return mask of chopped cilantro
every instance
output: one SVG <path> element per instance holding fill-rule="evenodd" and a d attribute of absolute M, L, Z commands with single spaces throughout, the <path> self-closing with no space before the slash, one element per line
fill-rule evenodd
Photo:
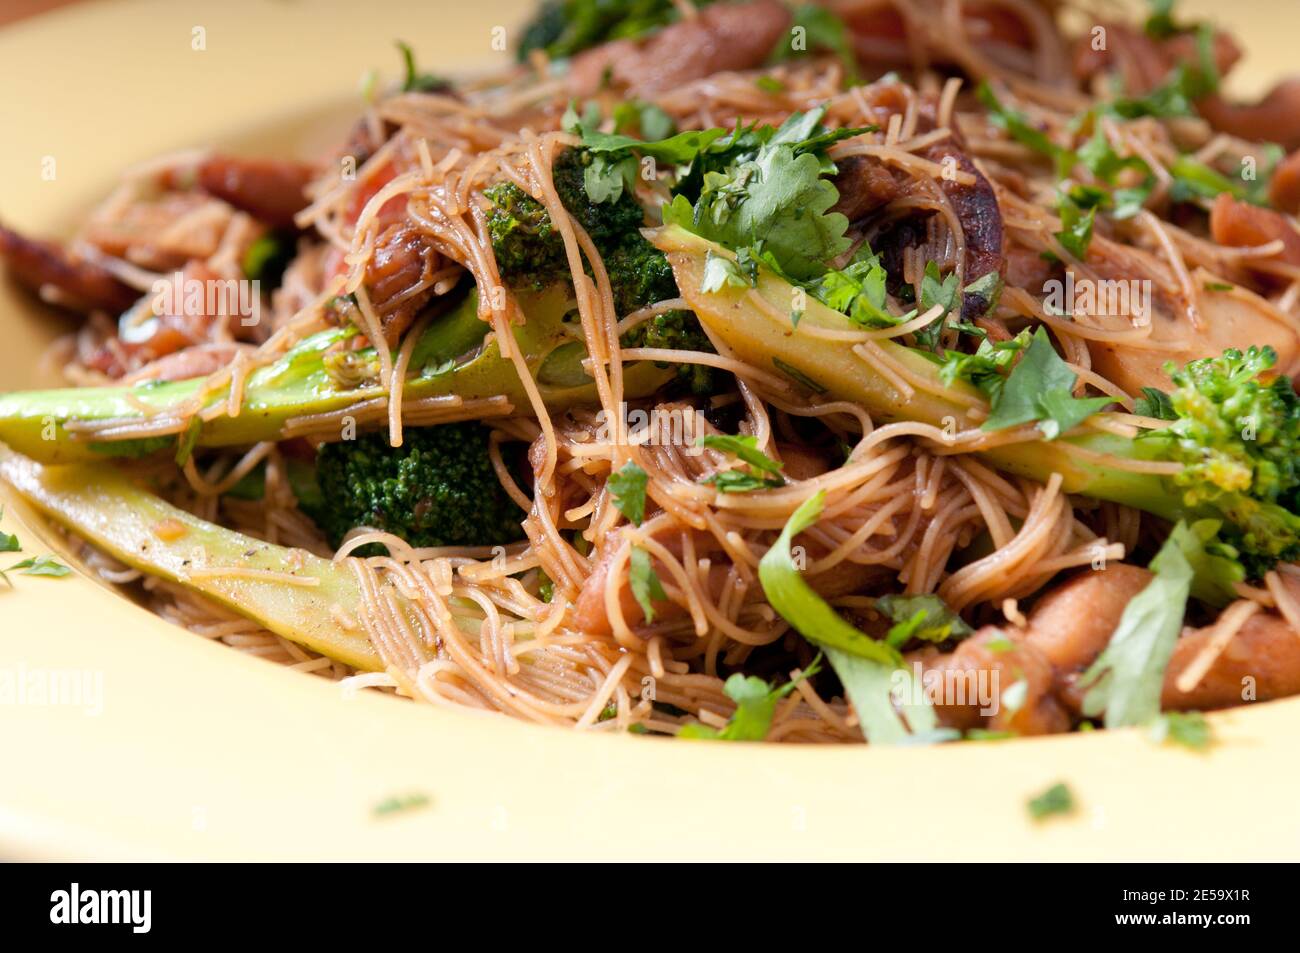
<path fill-rule="evenodd" d="M 1090 190 L 1080 190 L 1076 188 L 1060 195 L 1058 205 L 1063 230 L 1053 233 L 1058 242 L 1076 258 L 1082 261 L 1086 258 L 1088 248 L 1092 239 L 1095 217 L 1100 199 Z"/>
<path fill-rule="evenodd" d="M 429 796 L 419 792 L 409 794 L 391 796 L 376 804 L 371 813 L 376 817 L 385 817 L 426 808 L 430 806 L 431 800 Z"/>
<path fill-rule="evenodd" d="M 1073 795 L 1069 787 L 1064 783 L 1058 782 L 1045 790 L 1040 794 L 1028 800 L 1027 805 L 1028 812 L 1034 820 L 1039 821 L 1054 815 L 1067 815 L 1073 813 L 1076 807 Z"/>
<path fill-rule="evenodd" d="M 1134 414 L 1164 420 L 1176 420 L 1178 416 L 1167 393 L 1157 388 L 1149 387 L 1141 387 L 1142 396 L 1135 401 L 1134 408 Z"/>
<path fill-rule="evenodd" d="M 912 639 L 936 643 L 963 638 L 973 633 L 971 627 L 935 594 L 916 595 L 886 595 L 877 599 L 873 607 L 895 623 L 890 629 L 885 642 L 898 649 Z"/>
<path fill-rule="evenodd" d="M 1154 742 L 1175 744 L 1195 750 L 1204 750 L 1212 743 L 1213 737 L 1210 725 L 1202 713 L 1197 711 L 1183 712 L 1165 712 L 1153 721 L 1148 731 L 1149 736 Z"/>
<path fill-rule="evenodd" d="M 997 401 L 1016 354 L 1029 346 L 1030 331 L 1024 330 L 1011 340 L 995 342 L 984 337 L 974 354 L 952 351 L 946 352 L 939 374 L 945 384 L 950 385 L 957 379 L 965 380 L 984 392 L 991 401 Z"/>
<path fill-rule="evenodd" d="M 1080 683 L 1088 688 L 1083 705 L 1083 713 L 1091 718 L 1104 713 L 1106 728 L 1114 728 L 1145 724 L 1158 716 L 1165 671 L 1182 627 L 1194 572 L 1178 536 L 1172 533 L 1150 565 L 1155 575 L 1151 582 L 1129 602 L 1107 647 L 1082 677 Z"/>
<path fill-rule="evenodd" d="M 635 525 L 639 526 L 644 521 L 648 477 L 646 471 L 632 460 L 611 475 L 606 482 L 617 509 Z"/>
<path fill-rule="evenodd" d="M 1040 430 L 1048 440 L 1055 439 L 1114 401 L 1111 397 L 1075 398 L 1072 393 L 1078 377 L 1056 353 L 1044 329 L 1039 326 L 1030 340 L 1022 358 L 1012 371 L 993 400 L 989 416 L 981 429 L 994 431 L 1038 420 Z"/>
<path fill-rule="evenodd" d="M 715 138 L 694 156 L 691 172 L 680 184 L 673 202 L 662 209 L 665 224 L 675 224 L 734 250 L 751 249 L 753 258 L 762 260 L 780 274 L 802 282 L 814 280 L 826 271 L 825 263 L 848 250 L 847 217 L 829 211 L 839 198 L 835 186 L 823 176 L 835 170 L 823 153 L 833 142 L 862 133 L 865 129 L 826 129 L 820 124 L 827 110 L 822 106 L 807 113 L 792 113 L 780 127 L 739 127 L 724 139 Z M 692 203 L 687 193 L 697 188 L 699 197 Z"/>
<path fill-rule="evenodd" d="M 706 435 L 699 440 L 702 446 L 732 455 L 748 465 L 748 470 L 727 470 L 716 473 L 700 482 L 712 485 L 720 492 L 747 492 L 758 489 L 781 487 L 785 482 L 780 473 L 783 465 L 773 460 L 757 448 L 757 440 L 754 436 Z"/>
<path fill-rule="evenodd" d="M 63 577 L 70 574 L 71 570 L 50 556 L 44 555 L 36 557 L 30 557 L 4 569 L 5 573 L 17 571 L 24 575 L 56 577 Z"/>
<path fill-rule="evenodd" d="M 0 531 L 0 552 L 17 552 L 21 551 L 21 545 L 16 535 L 11 534 Z M 4 507 L 0 505 L 0 518 L 3 518 Z"/>
<path fill-rule="evenodd" d="M 795 679 L 774 687 L 763 679 L 738 673 L 731 675 L 724 684 L 724 693 L 737 704 L 736 710 L 721 729 L 716 729 L 697 723 L 683 725 L 676 737 L 700 740 L 763 741 L 770 730 L 777 703 L 790 694 L 802 680 L 813 677 L 820 671 L 821 659 L 819 654 L 810 665 Z"/>
<path fill-rule="evenodd" d="M 642 609 L 647 623 L 653 622 L 655 615 L 652 602 L 666 600 L 667 596 L 662 584 L 654 570 L 651 557 L 648 551 L 639 546 L 632 546 L 629 563 L 629 582 L 634 597 Z"/>
<path fill-rule="evenodd" d="M 1016 141 L 1051 160 L 1059 178 L 1068 175 L 1076 160 L 1076 156 L 1071 150 L 1060 145 L 1048 137 L 1046 133 L 1037 127 L 1022 113 L 1004 105 L 997 97 L 987 82 L 982 82 L 977 89 L 977 97 L 989 111 L 990 121 Z"/>

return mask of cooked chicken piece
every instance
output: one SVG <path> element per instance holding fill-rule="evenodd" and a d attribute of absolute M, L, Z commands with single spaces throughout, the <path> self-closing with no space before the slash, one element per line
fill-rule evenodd
<path fill-rule="evenodd" d="M 1084 570 L 1066 582 L 1057 585 L 1040 598 L 1030 613 L 1026 640 L 1043 654 L 1063 678 L 1085 670 L 1107 645 L 1127 604 L 1150 582 L 1152 575 L 1148 570 L 1121 563 L 1111 563 L 1103 571 Z"/>
<path fill-rule="evenodd" d="M 761 66 L 791 22 L 790 10 L 777 0 L 754 0 L 748 3 L 714 5 L 700 9 L 697 16 L 674 23 L 643 41 L 620 40 L 585 51 L 572 60 L 568 83 L 575 96 L 593 95 L 609 81 L 647 96 L 718 72 L 749 69 Z"/>
<path fill-rule="evenodd" d="M 1063 732 L 1070 728 L 1070 716 L 1054 694 L 1054 669 L 1045 655 L 1018 633 L 988 625 L 978 631 L 949 653 L 939 653 L 931 647 L 909 654 L 908 660 L 922 663 L 927 693 L 935 702 L 936 712 L 942 724 L 963 730 L 982 728 L 997 731 L 1011 731 L 1021 735 L 1036 735 Z M 981 714 L 981 693 L 988 705 L 989 715 Z"/>
<path fill-rule="evenodd" d="M 183 271 L 166 277 L 168 288 L 159 288 L 138 304 L 146 313 L 139 315 L 136 332 L 127 340 L 115 338 L 86 360 L 86 365 L 111 377 L 120 377 L 182 350 L 211 341 L 214 326 L 224 323 L 233 336 L 248 339 L 256 333 L 256 325 L 245 323 L 238 311 L 245 302 L 240 300 L 238 290 L 202 263 L 196 261 L 188 264 Z M 189 366 L 183 355 L 177 355 L 176 364 L 164 366 L 168 378 Z M 203 288 L 202 300 L 197 308 L 190 288 Z M 207 365 L 205 360 L 196 358 L 193 367 L 200 370 Z M 180 302 L 180 309 L 169 306 Z"/>
<path fill-rule="evenodd" d="M 1186 630 L 1178 641 L 1167 669 L 1162 696 L 1162 707 L 1168 710 L 1209 709 L 1232 707 L 1256 700 L 1261 701 L 1300 694 L 1300 635 L 1280 616 L 1272 612 L 1261 611 L 1250 617 L 1233 637 L 1195 687 L 1186 692 L 1179 690 L 1177 683 L 1180 675 L 1188 669 L 1206 647 L 1213 635 L 1213 627 Z"/>
<path fill-rule="evenodd" d="M 1154 387 L 1168 391 L 1172 385 L 1162 366 L 1168 360 L 1180 365 L 1192 360 L 1220 355 L 1225 349 L 1269 345 L 1279 354 L 1278 367 L 1288 374 L 1300 356 L 1300 339 L 1292 329 L 1272 316 L 1267 302 L 1246 288 L 1236 287 L 1229 290 L 1214 290 L 1202 287 L 1199 291 L 1199 309 L 1203 327 L 1199 332 L 1185 315 L 1173 315 L 1159 308 L 1152 308 L 1153 327 L 1149 342 L 1167 346 L 1157 349 L 1093 341 L 1088 342 L 1094 370 L 1119 386 L 1130 395 L 1139 394 L 1142 387 Z"/>
<path fill-rule="evenodd" d="M 234 357 L 242 350 L 246 350 L 251 346 L 230 342 L 187 347 L 154 360 L 126 378 L 127 382 L 134 383 L 147 380 L 176 381 L 208 376 L 229 366 Z"/>

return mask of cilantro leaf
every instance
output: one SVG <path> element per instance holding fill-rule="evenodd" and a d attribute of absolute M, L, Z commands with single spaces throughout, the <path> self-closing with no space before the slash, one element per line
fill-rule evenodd
<path fill-rule="evenodd" d="M 990 413 L 982 428 L 991 431 L 1003 429 L 1038 420 L 1039 428 L 1047 440 L 1055 439 L 1113 401 L 1111 397 L 1075 398 L 1072 392 L 1078 377 L 1055 352 L 1044 329 L 1040 326 L 1034 333 L 1020 361 L 1011 372 L 992 401 Z"/>
<path fill-rule="evenodd" d="M 16 535 L 10 534 L 0 531 L 0 552 L 17 552 L 21 551 L 21 545 Z M 0 518 L 3 518 L 4 507 L 0 505 Z"/>
<path fill-rule="evenodd" d="M 718 450 L 734 456 L 758 470 L 771 473 L 777 473 L 783 468 L 783 464 L 773 460 L 757 448 L 757 438 L 751 435 L 724 435 L 710 434 L 701 438 L 700 445 L 710 449 Z"/>
<path fill-rule="evenodd" d="M 618 104 L 612 112 L 611 117 L 614 121 L 614 133 L 625 133 L 630 129 L 637 130 L 639 140 L 651 142 L 667 139 L 676 133 L 675 121 L 657 105 L 637 100 L 629 100 Z"/>
<path fill-rule="evenodd" d="M 634 461 L 630 461 L 608 477 L 607 484 L 617 509 L 635 525 L 639 526 L 644 521 L 648 476 L 645 470 Z"/>
<path fill-rule="evenodd" d="M 1066 815 L 1074 812 L 1076 806 L 1073 795 L 1069 787 L 1064 782 L 1058 782 L 1045 790 L 1040 794 L 1028 800 L 1027 809 L 1033 820 L 1040 821 L 1052 815 Z"/>
<path fill-rule="evenodd" d="M 783 464 L 774 461 L 757 448 L 757 439 L 753 436 L 705 435 L 699 442 L 702 446 L 729 454 L 747 464 L 750 470 L 727 470 L 716 473 L 700 482 L 712 485 L 720 492 L 746 492 L 758 489 L 781 487 L 786 482 L 780 474 Z"/>
<path fill-rule="evenodd" d="M 7 568 L 4 573 L 18 571 L 22 574 L 26 575 L 56 577 L 63 577 L 68 575 L 72 572 L 68 567 L 63 565 L 48 554 L 36 557 L 30 557 Z"/>
<path fill-rule="evenodd" d="M 731 675 L 724 684 L 724 693 L 738 705 L 724 727 L 717 729 L 698 723 L 684 725 L 677 733 L 677 737 L 698 740 L 763 741 L 770 730 L 777 703 L 791 693 L 801 681 L 814 676 L 820 671 L 821 659 L 820 655 L 796 678 L 774 688 L 763 679 L 738 673 Z"/>
<path fill-rule="evenodd" d="M 639 546 L 633 546 L 630 553 L 629 566 L 629 583 L 634 597 L 642 609 L 647 623 L 653 622 L 655 615 L 652 602 L 667 600 L 667 595 L 653 567 L 652 560 L 648 551 Z"/>
<path fill-rule="evenodd" d="M 759 563 L 759 580 L 771 606 L 803 636 L 823 649 L 844 686 L 866 736 L 871 743 L 896 744 L 920 737 L 928 741 L 938 722 L 923 693 L 915 693 L 901 702 L 905 723 L 894 707 L 893 691 L 896 671 L 904 665 L 896 649 L 863 633 L 847 622 L 805 582 L 791 552 L 793 539 L 816 522 L 824 506 L 825 492 L 818 492 L 799 506 L 788 520 L 779 537 Z"/>
<path fill-rule="evenodd" d="M 1101 200 L 1089 192 L 1081 192 L 1076 189 L 1061 195 L 1058 204 L 1062 225 L 1062 230 L 1053 234 L 1057 241 L 1075 257 L 1081 261 L 1085 260 L 1092 237 L 1096 212 Z"/>
<path fill-rule="evenodd" d="M 942 309 L 941 313 L 926 327 L 916 332 L 915 336 L 918 346 L 932 350 L 938 350 L 943 329 L 946 327 L 948 315 L 959 305 L 961 295 L 958 285 L 958 277 L 954 272 L 943 278 L 937 262 L 931 261 L 926 264 L 922 278 L 920 311 L 924 312 L 938 306 Z"/>
<path fill-rule="evenodd" d="M 805 282 L 816 278 L 825 271 L 825 263 L 849 249 L 847 217 L 829 210 L 838 202 L 838 191 L 824 175 L 834 171 L 834 165 L 824 158 L 824 149 L 837 140 L 863 132 L 859 129 L 824 130 L 825 106 L 806 113 L 793 113 L 779 128 L 739 128 L 724 141 L 711 142 L 728 164 L 716 169 L 713 162 L 696 163 L 674 199 L 663 211 L 664 224 L 675 224 L 734 250 L 761 249 L 761 258 L 781 274 Z M 698 186 L 699 193 L 693 205 L 685 193 Z"/>
<path fill-rule="evenodd" d="M 1161 691 L 1167 666 L 1180 633 L 1194 574 L 1179 537 L 1172 533 L 1150 565 L 1155 575 L 1151 582 L 1129 602 L 1107 647 L 1080 679 L 1080 685 L 1088 686 L 1083 705 L 1084 714 L 1092 718 L 1104 713 L 1105 727 L 1114 728 L 1145 724 L 1159 715 Z"/>
<path fill-rule="evenodd" d="M 982 82 L 977 89 L 977 97 L 989 111 L 989 119 L 994 125 L 1007 133 L 1012 139 L 1053 161 L 1059 178 L 1068 175 L 1077 158 L 1071 150 L 1061 146 L 1050 139 L 1047 134 L 1035 126 L 1025 114 L 1002 104 L 987 82 Z"/>
<path fill-rule="evenodd" d="M 1142 396 L 1134 402 L 1134 415 L 1150 417 L 1162 420 L 1176 420 L 1178 416 L 1167 393 L 1157 388 L 1151 387 L 1141 387 Z"/>
<path fill-rule="evenodd" d="M 1112 397 L 1106 396 L 1086 398 L 1075 398 L 1070 390 L 1055 389 L 1041 394 L 1039 398 L 1039 405 L 1045 415 L 1038 426 L 1046 438 L 1052 441 L 1115 401 Z"/>
<path fill-rule="evenodd" d="M 844 269 L 829 269 L 816 280 L 803 284 L 813 296 L 828 306 L 844 314 L 859 325 L 876 328 L 896 326 L 915 315 L 916 311 L 900 316 L 893 315 L 886 306 L 888 275 L 879 258 L 864 243 L 855 254 L 853 259 Z"/>
<path fill-rule="evenodd" d="M 1011 340 L 994 342 L 985 337 L 973 354 L 954 351 L 946 352 L 939 373 L 944 383 L 950 386 L 957 380 L 965 380 L 986 394 L 991 401 L 997 401 L 1016 354 L 1026 348 L 1030 341 L 1030 331 L 1024 330 Z"/>
<path fill-rule="evenodd" d="M 1255 179 L 1252 187 L 1248 187 L 1244 181 L 1230 177 L 1207 165 L 1184 155 L 1175 160 L 1168 168 L 1174 180 L 1169 195 L 1173 201 L 1187 202 L 1197 198 L 1214 199 L 1219 194 L 1225 192 L 1242 201 L 1260 205 L 1268 205 L 1267 185 L 1268 176 Z"/>

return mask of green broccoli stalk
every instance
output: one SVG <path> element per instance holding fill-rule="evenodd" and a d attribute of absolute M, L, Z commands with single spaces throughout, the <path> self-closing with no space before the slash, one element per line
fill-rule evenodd
<path fill-rule="evenodd" d="M 177 446 L 177 436 L 146 440 L 86 440 L 65 428 L 69 421 L 131 423 L 144 421 L 146 407 L 160 415 L 184 406 L 203 388 L 204 378 L 173 382 L 146 382 L 132 386 L 77 388 L 0 395 L 0 441 L 40 462 L 57 463 L 102 459 L 106 456 L 135 456 Z M 195 432 L 181 435 L 182 448 L 238 445 L 281 438 L 284 425 L 296 416 L 343 411 L 385 395 L 377 379 L 340 381 L 332 356 L 357 332 L 352 327 L 327 330 L 305 339 L 275 362 L 250 374 L 239 414 L 204 420 Z M 469 399 L 505 396 L 519 413 L 527 413 L 531 406 L 512 362 L 501 354 L 500 346 L 477 315 L 478 293 L 472 292 L 458 307 L 434 321 L 417 343 L 403 394 L 406 400 L 453 394 Z M 527 319 L 513 334 L 548 406 L 556 408 L 596 402 L 595 387 L 580 365 L 586 353 L 566 317 L 573 307 L 570 294 L 556 286 L 542 293 L 522 292 L 516 297 Z M 642 361 L 627 368 L 625 384 L 629 396 L 648 396 L 673 379 L 673 372 Z M 353 368 L 378 363 L 373 348 L 351 353 Z M 226 400 L 225 390 L 211 396 L 207 407 Z"/>
<path fill-rule="evenodd" d="M 259 540 L 203 520 L 166 502 L 111 466 L 87 463 L 48 468 L 0 446 L 0 477 L 34 507 L 122 563 L 147 573 L 186 586 L 304 647 L 363 671 L 382 671 L 386 664 L 365 634 L 342 621 L 348 616 L 359 618 L 365 610 L 359 579 L 346 565 Z M 469 639 L 478 639 L 483 624 L 482 613 L 474 606 L 458 605 L 453 608 L 456 623 Z M 395 608 L 418 630 L 421 615 L 400 593 L 393 593 Z M 520 642 L 532 638 L 532 622 L 516 621 L 513 634 Z M 282 574 L 300 578 L 300 585 L 284 581 Z M 526 652 L 520 662 L 531 664 Z"/>
<path fill-rule="evenodd" d="M 1175 388 L 1162 404 L 1172 422 L 1167 429 L 1146 431 L 1134 438 L 1107 432 L 1073 433 L 1072 428 L 1107 402 L 1070 397 L 1073 374 L 1061 380 L 1061 364 L 1046 343 L 1013 370 L 990 404 L 986 392 L 961 379 L 944 380 L 943 368 L 933 357 L 890 340 L 873 343 L 915 383 L 915 393 L 906 397 L 844 342 L 809 333 L 814 330 L 854 331 L 850 319 L 810 297 L 797 326 L 788 317 L 798 289 L 765 269 L 759 269 L 754 286 L 723 283 L 704 292 L 707 258 L 734 257 L 724 249 L 676 226 L 657 232 L 655 243 L 668 254 L 684 296 L 706 328 L 749 364 L 775 370 L 820 399 L 854 400 L 882 421 L 918 421 L 958 433 L 989 425 L 997 415 L 1019 422 L 1037 420 L 1044 438 L 985 450 L 980 456 L 1003 471 L 1042 481 L 1059 472 L 1065 492 L 1126 504 L 1172 521 L 1219 520 L 1222 540 L 1212 546 L 1217 555 L 1239 559 L 1240 575 L 1255 578 L 1278 561 L 1300 557 L 1300 464 L 1300 405 L 1286 377 L 1270 375 L 1276 357 L 1268 348 L 1233 351 L 1170 371 Z M 1176 475 L 1123 468 L 1123 462 L 1183 464 Z M 1049 389 L 1034 395 L 1015 376 L 1021 367 L 1045 382 Z M 749 298 L 754 291 L 765 304 L 760 307 Z"/>
<path fill-rule="evenodd" d="M 666 256 L 643 237 L 644 211 L 633 195 L 626 189 L 610 201 L 594 202 L 587 192 L 585 173 L 594 159 L 587 149 L 566 149 L 556 157 L 553 168 L 554 184 L 564 206 L 594 241 L 608 273 L 616 313 L 622 317 L 654 302 L 678 297 L 678 288 Z M 558 285 L 570 287 L 572 277 L 563 243 L 544 206 L 511 182 L 491 186 L 484 193 L 494 205 L 487 224 L 501 275 L 513 287 L 539 291 Z M 696 317 L 682 310 L 659 315 L 627 332 L 621 340 L 623 347 L 643 347 L 714 352 Z M 676 367 L 678 377 L 694 394 L 707 395 L 715 390 L 714 370 L 701 365 L 681 364 Z"/>
<path fill-rule="evenodd" d="M 355 573 L 328 560 L 276 546 L 204 521 L 146 491 L 114 468 L 87 464 L 46 468 L 0 446 L 0 476 L 31 504 L 100 549 L 132 567 L 184 585 L 260 623 L 264 627 L 310 649 L 363 670 L 383 670 L 383 661 L 365 636 L 344 626 L 330 609 L 337 604 L 355 616 L 361 608 L 361 594 Z M 227 568 L 241 572 L 252 570 L 301 576 L 312 585 L 287 584 L 282 579 L 192 571 Z"/>
<path fill-rule="evenodd" d="M 520 524 L 525 514 L 506 492 L 497 478 L 488 454 L 489 429 L 475 421 L 407 430 L 402 447 L 391 448 L 384 434 L 366 434 L 355 440 L 322 445 L 317 457 L 316 479 L 320 492 L 312 502 L 300 501 L 304 510 L 337 548 L 348 531 L 361 525 L 392 533 L 415 547 L 458 546 L 492 546 L 516 541 L 524 536 Z"/>

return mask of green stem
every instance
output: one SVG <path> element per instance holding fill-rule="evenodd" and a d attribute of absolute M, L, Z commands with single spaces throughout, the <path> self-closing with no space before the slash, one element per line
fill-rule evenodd
<path fill-rule="evenodd" d="M 961 381 L 948 385 L 940 379 L 937 365 L 911 348 L 883 339 L 872 342 L 891 361 L 901 365 L 918 386 L 907 396 L 855 352 L 850 342 L 816 335 L 815 330 L 846 332 L 860 330 L 844 316 L 763 269 L 754 288 L 726 285 L 716 292 L 702 292 L 706 254 L 731 256 L 727 251 L 674 225 L 657 231 L 652 241 L 669 256 L 679 288 L 707 331 L 747 364 L 781 374 L 810 393 L 813 400 L 849 400 L 867 409 L 878 424 L 914 420 L 957 433 L 977 429 L 982 416 L 970 414 L 971 404 L 987 413 L 986 399 L 977 389 Z M 1159 451 L 1155 444 L 1106 433 L 1093 433 L 1082 436 L 1018 443 L 981 452 L 979 456 L 1001 471 L 1044 482 L 1054 473 L 1062 475 L 1064 491 L 1127 504 L 1167 518 L 1177 518 L 1183 511 L 1179 500 L 1161 476 L 1128 471 L 1083 460 L 1071 447 L 1124 459 L 1149 460 Z M 797 325 L 790 319 L 797 303 L 803 310 Z"/>
<path fill-rule="evenodd" d="M 330 608 L 340 606 L 357 619 L 362 603 L 357 577 L 345 567 L 302 551 L 294 552 L 206 522 L 141 489 L 111 466 L 75 465 L 46 468 L 0 446 L 0 477 L 42 512 L 108 554 L 133 568 L 182 584 L 234 610 L 295 643 L 361 670 L 382 670 L 382 662 L 364 633 L 342 627 Z M 313 586 L 298 585 L 272 578 L 192 574 L 192 569 L 254 569 L 318 580 Z"/>
<path fill-rule="evenodd" d="M 0 440 L 27 456 L 44 463 L 84 462 L 110 456 L 131 456 L 175 445 L 178 437 L 120 441 L 91 441 L 65 428 L 68 421 L 142 423 L 149 417 L 141 405 L 161 414 L 184 406 L 202 388 L 202 378 L 124 387 L 76 388 L 0 395 Z M 246 384 L 240 411 L 235 417 L 222 414 L 200 424 L 197 446 L 232 446 L 279 439 L 287 422 L 296 417 L 342 411 L 385 394 L 378 384 L 350 389 L 340 387 L 324 369 L 324 353 L 354 332 L 333 328 L 306 339 L 274 363 L 252 372 Z M 477 295 L 473 292 L 459 306 L 432 324 L 416 347 L 404 395 L 406 401 L 453 394 L 467 400 L 505 396 L 519 413 L 531 412 L 527 395 L 512 362 L 501 354 L 499 342 L 477 315 Z M 559 408 L 597 401 L 595 386 L 580 368 L 585 352 L 575 337 L 577 325 L 564 319 L 572 306 L 565 291 L 556 289 L 518 296 L 527 321 L 514 329 L 515 338 L 548 407 Z M 675 370 L 640 361 L 626 369 L 624 390 L 631 398 L 650 394 L 672 378 Z M 226 388 L 208 398 L 207 407 L 227 399 Z"/>

